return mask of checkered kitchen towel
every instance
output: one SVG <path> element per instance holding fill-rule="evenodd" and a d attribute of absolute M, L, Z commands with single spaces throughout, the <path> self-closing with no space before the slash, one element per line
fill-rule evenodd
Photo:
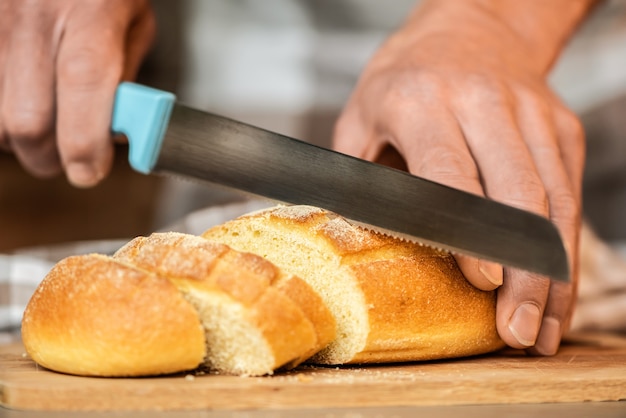
<path fill-rule="evenodd" d="M 51 246 L 21 249 L 8 254 L 0 254 L 0 343 L 12 340 L 19 331 L 22 314 L 31 296 L 38 285 L 56 262 L 68 256 L 91 253 L 112 254 L 119 248 L 131 239 L 127 239 L 100 241 L 84 241 Z M 245 213 L 271 206 L 271 202 L 259 200 L 251 200 L 232 204 L 207 208 L 190 214 L 176 223 L 161 230 L 200 234 L 210 227 L 227 221 Z"/>

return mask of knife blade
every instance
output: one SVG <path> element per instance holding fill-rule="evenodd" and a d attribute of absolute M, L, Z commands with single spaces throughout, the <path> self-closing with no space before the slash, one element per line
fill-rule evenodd
<path fill-rule="evenodd" d="M 453 252 L 464 254 L 537 273 L 561 281 L 570 281 L 566 251 L 558 231 L 550 221 L 540 216 L 418 177 L 408 173 L 326 149 L 221 116 L 196 110 L 177 103 L 174 94 L 125 81 L 117 88 L 112 121 L 112 132 L 125 134 L 129 141 L 129 162 L 134 169 L 143 173 L 171 173 L 219 184 L 285 203 L 311 205 L 327 209 L 372 229 Z"/>

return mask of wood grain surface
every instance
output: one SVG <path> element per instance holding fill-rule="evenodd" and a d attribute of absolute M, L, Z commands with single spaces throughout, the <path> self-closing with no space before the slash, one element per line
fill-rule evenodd
<path fill-rule="evenodd" d="M 518 350 L 506 350 L 486 356 L 454 360 L 388 365 L 353 367 L 322 367 L 304 366 L 292 371 L 261 378 L 251 378 L 195 373 L 146 378 L 92 378 L 63 375 L 40 368 L 28 358 L 19 344 L 0 347 L 0 404 L 6 408 L 28 410 L 89 410 L 93 411 L 132 410 L 188 410 L 211 409 L 224 410 L 362 407 L 443 405 L 512 404 L 626 400 L 626 337 L 606 334 L 577 334 L 569 337 L 555 357 L 531 357 Z"/>

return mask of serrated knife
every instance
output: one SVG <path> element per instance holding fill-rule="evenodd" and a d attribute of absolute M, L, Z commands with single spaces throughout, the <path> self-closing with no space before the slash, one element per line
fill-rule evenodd
<path fill-rule="evenodd" d="M 566 251 L 556 227 L 543 217 L 420 178 L 405 172 L 356 158 L 223 117 L 193 109 L 177 103 L 174 94 L 124 81 L 117 89 L 112 121 L 112 132 L 125 134 L 129 141 L 129 161 L 134 170 L 144 173 L 172 173 L 208 181 L 286 203 L 319 206 L 379 231 L 447 250 L 534 272 L 561 281 L 570 281 Z"/>

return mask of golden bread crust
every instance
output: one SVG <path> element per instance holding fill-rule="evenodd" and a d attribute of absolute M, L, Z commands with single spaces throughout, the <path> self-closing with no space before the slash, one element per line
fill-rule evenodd
<path fill-rule="evenodd" d="M 136 238 L 120 249 L 114 256 L 145 270 L 152 271 L 170 280 L 183 292 L 221 292 L 229 296 L 233 302 L 245 308 L 250 326 L 260 330 L 275 359 L 269 369 L 262 372 L 247 371 L 246 374 L 264 374 L 287 364 L 295 366 L 325 346 L 334 335 L 334 327 L 326 323 L 318 332 L 314 322 L 319 317 L 309 318 L 313 311 L 305 311 L 299 303 L 304 299 L 317 302 L 315 315 L 333 318 L 310 286 L 297 277 L 287 277 L 274 265 L 258 255 L 231 250 L 228 246 L 190 235 L 174 233 L 157 233 L 149 236 Z M 290 288 L 300 290 L 299 299 L 290 298 Z M 210 347 L 212 341 L 206 341 Z"/>
<path fill-rule="evenodd" d="M 23 339 L 27 351 L 36 362 L 53 370 L 71 374 L 103 376 L 138 376 L 170 373 L 193 369 L 203 364 L 225 373 L 253 375 L 269 374 L 279 367 L 293 367 L 324 347 L 334 336 L 334 323 L 330 314 L 311 287 L 299 278 L 285 274 L 270 262 L 257 255 L 235 251 L 225 245 L 187 234 L 159 233 L 131 240 L 112 257 L 94 254 L 67 258 L 56 264 L 31 298 L 23 319 Z M 325 323 L 318 328 L 315 323 L 321 318 Z M 317 304 L 313 309 L 307 303 Z"/>
<path fill-rule="evenodd" d="M 304 361 L 327 346 L 336 337 L 336 322 L 323 300 L 318 293 L 314 291 L 308 283 L 296 276 L 292 276 L 287 280 L 282 281 L 277 285 L 278 289 L 294 302 L 301 309 L 304 314 L 313 325 L 316 333 L 316 345 L 300 359 L 299 362 Z"/>
<path fill-rule="evenodd" d="M 354 363 L 422 360 L 466 356 L 494 351 L 504 346 L 497 333 L 495 322 L 495 292 L 483 292 L 470 285 L 463 276 L 451 255 L 428 247 L 380 234 L 352 224 L 340 216 L 315 207 L 303 206 L 279 206 L 247 215 L 207 230 L 204 237 L 225 243 L 241 251 L 256 251 L 286 271 L 298 275 L 313 285 L 333 312 L 339 329 L 345 329 L 341 324 L 359 317 L 364 323 L 353 335 L 341 336 L 312 359 L 315 363 Z M 295 257 L 301 257 L 303 251 L 322 260 L 334 277 L 310 279 L 316 272 L 305 274 L 306 268 L 297 268 L 300 263 Z M 358 293 L 348 315 L 338 299 L 344 296 L 333 289 L 332 279 L 348 282 L 350 293 Z M 291 258 L 284 256 L 297 241 L 300 251 Z M 290 236 L 283 244 L 276 244 L 276 237 Z M 254 229 L 254 238 L 249 236 Z"/>
<path fill-rule="evenodd" d="M 192 369 L 200 365 L 205 354 L 203 330 L 194 309 L 168 280 L 100 255 L 93 254 L 66 258 L 56 264 L 34 293 L 25 311 L 22 323 L 22 337 L 26 350 L 37 363 L 50 369 L 70 374 L 104 376 L 137 376 L 163 374 Z"/>
<path fill-rule="evenodd" d="M 51 369 L 71 374 L 105 376 L 140 376 L 179 372 L 204 364 L 226 373 L 249 375 L 269 374 L 279 367 L 292 367 L 304 361 L 331 364 L 429 360 L 486 353 L 504 347 L 495 328 L 495 293 L 479 291 L 466 281 L 451 254 L 377 233 L 355 225 L 334 213 L 307 206 L 281 206 L 243 216 L 207 231 L 201 237 L 175 233 L 159 233 L 133 239 L 112 257 L 93 254 L 66 258 L 56 265 L 37 289 L 24 313 L 22 333 L 25 347 L 35 361 Z"/>

